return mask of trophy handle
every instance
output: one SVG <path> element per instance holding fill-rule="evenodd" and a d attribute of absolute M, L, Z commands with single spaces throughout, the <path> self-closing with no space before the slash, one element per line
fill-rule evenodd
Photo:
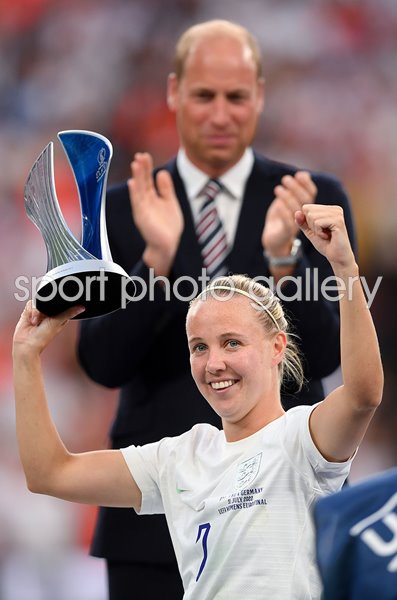
<path fill-rule="evenodd" d="M 53 159 L 53 144 L 51 141 L 44 149 L 32 167 L 25 185 L 24 192 L 25 209 L 28 216 L 42 234 L 47 249 L 47 271 L 65 263 L 78 260 L 95 259 L 92 254 L 82 247 L 68 227 L 61 211 L 55 189 Z"/>
<path fill-rule="evenodd" d="M 79 195 L 82 218 L 82 235 L 81 244 L 89 252 L 97 258 L 112 261 L 112 258 L 107 236 L 105 211 L 106 205 L 106 187 L 110 164 L 113 153 L 113 149 L 109 140 L 100 134 L 82 130 L 66 130 L 58 133 L 58 137 L 62 145 L 73 172 Z"/>

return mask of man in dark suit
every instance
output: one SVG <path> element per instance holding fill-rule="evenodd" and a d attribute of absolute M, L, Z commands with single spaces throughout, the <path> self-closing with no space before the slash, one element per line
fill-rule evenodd
<path fill-rule="evenodd" d="M 108 387 L 120 387 L 120 402 L 111 432 L 112 447 L 120 448 L 133 443 L 139 445 L 182 433 L 198 422 L 209 422 L 219 427 L 218 418 L 200 397 L 191 378 L 185 332 L 187 306 L 203 268 L 203 260 L 195 229 L 206 197 L 205 187 L 209 178 L 220 182 L 216 203 L 227 244 L 226 255 L 221 267 L 228 272 L 273 279 L 301 340 L 307 384 L 300 393 L 284 389 L 283 400 L 285 410 L 298 403 L 312 404 L 323 399 L 322 380 L 339 366 L 339 304 L 322 294 L 321 283 L 332 274 L 327 262 L 309 242 L 299 236 L 293 213 L 304 203 L 315 202 L 342 205 L 351 241 L 355 245 L 352 218 L 348 200 L 339 182 L 330 176 L 300 171 L 295 167 L 278 163 L 257 154 L 251 147 L 264 101 L 264 87 L 259 50 L 255 40 L 245 29 L 225 21 L 211 21 L 191 28 L 180 38 L 176 51 L 175 72 L 169 76 L 167 99 L 170 110 L 174 112 L 181 143 L 178 156 L 153 174 L 149 154 L 137 154 L 132 163 L 132 179 L 107 191 L 107 230 L 113 258 L 135 279 L 140 300 L 129 302 L 124 309 L 105 316 L 82 322 L 78 348 L 81 365 L 93 380 Z M 122 600 L 134 597 L 132 589 L 143 589 L 138 598 L 181 598 L 183 593 L 166 524 L 161 516 L 140 518 L 131 510 L 101 508 L 92 548 L 93 555 L 107 558 L 110 600 Z M 163 281 L 154 283 L 153 277 L 164 277 Z"/>

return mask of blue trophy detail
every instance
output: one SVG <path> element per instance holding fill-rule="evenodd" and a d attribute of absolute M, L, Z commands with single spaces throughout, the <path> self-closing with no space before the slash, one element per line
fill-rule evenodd
<path fill-rule="evenodd" d="M 71 130 L 57 133 L 73 172 L 78 191 L 82 216 L 81 244 L 66 225 L 56 194 L 54 179 L 53 142 L 47 145 L 35 162 L 26 181 L 24 195 L 26 213 L 42 234 L 47 249 L 47 273 L 42 279 L 33 299 L 35 306 L 46 315 L 53 316 L 74 305 L 85 305 L 85 312 L 75 318 L 90 318 L 106 314 L 124 307 L 134 294 L 135 287 L 131 279 L 121 266 L 113 262 L 107 236 L 105 208 L 107 179 L 113 151 L 110 141 L 102 135 L 87 131 Z"/>

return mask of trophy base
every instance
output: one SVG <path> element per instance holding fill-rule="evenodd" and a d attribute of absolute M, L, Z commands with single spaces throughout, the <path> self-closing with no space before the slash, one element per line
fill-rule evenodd
<path fill-rule="evenodd" d="M 70 262 L 50 270 L 43 278 L 33 298 L 33 302 L 37 309 L 47 316 L 55 316 L 74 306 L 80 305 L 85 307 L 85 311 L 73 319 L 87 319 L 104 315 L 125 307 L 128 302 L 135 296 L 135 284 L 125 271 L 117 264 L 110 261 L 95 259 L 87 259 Z"/>

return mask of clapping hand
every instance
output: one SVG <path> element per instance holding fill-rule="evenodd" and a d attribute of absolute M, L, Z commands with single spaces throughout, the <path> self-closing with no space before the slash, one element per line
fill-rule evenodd
<path fill-rule="evenodd" d="M 274 190 L 275 197 L 267 212 L 265 224 L 262 235 L 262 246 L 268 255 L 277 257 L 289 254 L 293 242 L 299 230 L 299 228 L 295 220 L 295 214 L 303 205 L 314 203 L 317 192 L 317 188 L 308 172 L 304 171 L 298 171 L 294 176 L 290 175 L 286 175 L 281 179 L 281 184 L 276 186 Z"/>
<path fill-rule="evenodd" d="M 131 164 L 132 178 L 128 180 L 128 185 L 132 210 L 134 221 L 146 244 L 144 259 L 147 265 L 154 268 L 157 275 L 168 275 L 177 250 L 184 225 L 183 216 L 180 205 L 176 196 L 171 176 L 166 170 L 162 170 L 157 173 L 156 180 L 157 189 L 152 175 L 153 163 L 149 153 L 137 153 Z"/>

